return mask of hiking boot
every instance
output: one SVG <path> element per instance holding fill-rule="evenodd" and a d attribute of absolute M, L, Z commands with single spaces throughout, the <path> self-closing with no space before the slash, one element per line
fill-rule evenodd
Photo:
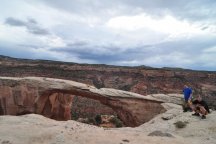
<path fill-rule="evenodd" d="M 199 113 L 196 113 L 192 114 L 192 116 L 200 116 L 200 114 Z"/>
<path fill-rule="evenodd" d="M 189 108 L 189 112 L 192 112 L 194 110 L 190 109 Z"/>
<path fill-rule="evenodd" d="M 184 107 L 183 112 L 187 112 L 188 110 L 189 109 L 185 108 Z"/>
<path fill-rule="evenodd" d="M 201 119 L 206 119 L 206 116 L 204 115 L 202 115 Z"/>

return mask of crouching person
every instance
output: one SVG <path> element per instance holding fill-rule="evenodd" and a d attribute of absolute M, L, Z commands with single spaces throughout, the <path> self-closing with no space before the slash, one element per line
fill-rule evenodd
<path fill-rule="evenodd" d="M 192 108 L 195 113 L 191 115 L 198 116 L 200 116 L 201 113 L 201 118 L 204 119 L 206 119 L 206 116 L 209 112 L 210 114 L 209 108 L 207 104 L 204 100 L 202 100 L 201 96 L 199 96 L 192 102 L 193 104 L 193 108 Z"/>

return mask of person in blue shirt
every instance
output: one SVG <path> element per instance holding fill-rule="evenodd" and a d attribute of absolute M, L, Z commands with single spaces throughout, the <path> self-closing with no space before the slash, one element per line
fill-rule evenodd
<path fill-rule="evenodd" d="M 189 110 L 191 110 L 192 101 L 191 103 L 192 95 L 192 89 L 186 85 L 184 85 L 183 93 L 184 97 L 184 100 L 183 111 L 186 112 Z"/>

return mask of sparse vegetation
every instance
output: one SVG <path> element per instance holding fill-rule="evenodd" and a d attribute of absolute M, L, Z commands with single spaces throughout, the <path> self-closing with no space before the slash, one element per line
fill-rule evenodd
<path fill-rule="evenodd" d="M 93 124 L 94 125 L 96 123 L 94 118 L 88 118 L 88 122 L 89 124 Z"/>
<path fill-rule="evenodd" d="M 85 117 L 87 118 L 81 117 L 77 117 L 80 115 L 76 113 L 72 113 L 73 115 L 73 120 L 77 120 L 76 121 L 92 125 L 96 125 L 101 127 L 118 128 L 123 127 L 124 125 L 120 119 L 116 116 L 112 115 L 103 115 L 97 114 L 96 116 L 90 117 Z"/>
<path fill-rule="evenodd" d="M 116 124 L 114 125 L 118 128 L 123 126 L 122 120 L 121 122 L 117 117 L 113 117 L 110 121 L 111 122 L 114 124 Z"/>
<path fill-rule="evenodd" d="M 184 122 L 186 121 L 182 122 L 184 121 L 178 121 L 173 124 L 177 127 L 175 128 L 185 128 L 188 123 L 189 122 Z"/>
<path fill-rule="evenodd" d="M 126 139 L 124 139 L 121 141 L 129 143 L 130 141 Z"/>
<path fill-rule="evenodd" d="M 71 114 L 71 119 L 73 120 L 77 120 L 79 118 L 79 114 L 75 111 L 72 111 Z"/>
<path fill-rule="evenodd" d="M 102 120 L 101 115 L 96 115 L 95 117 L 95 121 L 97 125 L 101 124 L 102 122 Z"/>
<path fill-rule="evenodd" d="M 154 136 L 167 137 L 174 137 L 174 136 L 168 133 L 160 131 L 154 131 L 150 133 L 149 132 L 148 136 Z"/>

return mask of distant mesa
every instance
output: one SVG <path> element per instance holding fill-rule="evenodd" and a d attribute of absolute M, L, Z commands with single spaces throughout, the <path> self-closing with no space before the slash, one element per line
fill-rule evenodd
<path fill-rule="evenodd" d="M 202 95 L 211 107 L 216 108 L 216 72 L 204 71 L 197 71 L 179 68 L 152 68 L 148 66 L 129 67 L 119 66 L 113 66 L 101 64 L 81 64 L 66 62 L 62 62 L 46 60 L 33 60 L 13 58 L 5 56 L 0 56 L 0 62 L 1 66 L 0 71 L 0 76 L 15 77 L 24 77 L 28 76 L 32 77 L 44 77 L 62 79 L 70 80 L 94 86 L 98 88 L 112 88 L 127 91 L 134 92 L 143 95 L 158 94 L 162 93 L 166 94 L 173 93 L 182 93 L 182 89 L 185 83 L 190 84 L 194 91 L 194 96 L 198 95 Z"/>

